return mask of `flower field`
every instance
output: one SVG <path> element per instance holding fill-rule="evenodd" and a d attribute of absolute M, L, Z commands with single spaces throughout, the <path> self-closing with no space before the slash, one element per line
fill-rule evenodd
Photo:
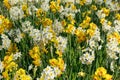
<path fill-rule="evenodd" d="M 0 0 L 0 80 L 120 80 L 120 0 Z"/>

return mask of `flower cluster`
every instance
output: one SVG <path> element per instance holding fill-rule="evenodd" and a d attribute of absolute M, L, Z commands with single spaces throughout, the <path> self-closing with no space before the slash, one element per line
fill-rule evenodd
<path fill-rule="evenodd" d="M 29 51 L 29 55 L 34 59 L 33 64 L 36 66 L 40 66 L 41 64 L 40 53 L 39 48 L 40 47 L 36 46 L 34 47 L 33 48 L 33 49 Z"/>
<path fill-rule="evenodd" d="M 20 68 L 20 69 L 16 71 L 14 78 L 16 80 L 31 80 L 31 78 L 28 74 L 27 76 L 26 73 L 24 69 Z"/>
<path fill-rule="evenodd" d="M 54 80 L 55 77 L 60 76 L 62 72 L 61 71 L 58 67 L 55 67 L 47 66 L 43 71 L 41 74 L 40 80 Z"/>
<path fill-rule="evenodd" d="M 103 79 L 108 80 L 112 80 L 112 75 L 108 74 L 106 69 L 104 67 L 100 67 L 98 68 L 97 68 L 96 72 L 95 70 L 94 80 L 99 80 Z"/>
<path fill-rule="evenodd" d="M 12 26 L 12 24 L 9 19 L 6 18 L 2 15 L 0 15 L 0 34 L 1 34 L 9 30 Z"/>

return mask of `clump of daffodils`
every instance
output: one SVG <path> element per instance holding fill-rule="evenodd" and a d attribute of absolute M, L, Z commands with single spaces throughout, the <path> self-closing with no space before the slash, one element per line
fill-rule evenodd
<path fill-rule="evenodd" d="M 32 80 L 31 76 L 26 74 L 26 71 L 23 69 L 21 68 L 17 70 L 14 77 L 15 80 Z"/>
<path fill-rule="evenodd" d="M 12 73 L 17 70 L 18 66 L 18 65 L 15 61 L 14 63 L 13 56 L 14 55 L 7 55 L 4 57 L 4 61 L 2 62 L 3 66 L 3 70 L 4 69 L 2 73 L 3 78 L 8 79 L 8 80 L 12 78 L 13 77 L 10 77 L 12 76 L 15 74 L 12 74 Z M 12 75 L 10 76 L 10 75 L 8 74 L 10 74 Z"/>
<path fill-rule="evenodd" d="M 38 46 L 34 46 L 32 50 L 29 51 L 29 55 L 30 55 L 32 59 L 33 57 L 33 64 L 36 66 L 40 66 L 41 65 L 41 61 L 40 54 L 41 56 L 40 51 Z"/>
<path fill-rule="evenodd" d="M 58 67 L 47 66 L 43 71 L 41 74 L 41 76 L 39 80 L 54 80 L 56 76 L 57 77 L 60 76 L 62 72 L 61 71 Z"/>
<path fill-rule="evenodd" d="M 6 18 L 2 15 L 0 15 L 0 34 L 1 34 L 9 30 L 12 26 L 12 24 L 9 19 Z"/>
<path fill-rule="evenodd" d="M 118 58 L 117 54 L 118 55 L 120 51 L 118 44 L 119 46 L 120 42 L 119 39 L 120 41 L 120 36 L 118 32 L 111 32 L 113 33 L 108 33 L 107 38 L 108 42 L 106 46 L 107 46 L 106 51 L 107 49 L 107 53 L 109 57 L 116 60 L 117 58 L 118 60 Z"/>
<path fill-rule="evenodd" d="M 63 59 L 62 58 L 54 59 L 55 58 L 49 60 L 49 61 L 51 65 L 51 66 L 56 67 L 57 67 L 62 71 L 64 71 L 66 67 L 66 64 L 65 64 Z"/>
<path fill-rule="evenodd" d="M 104 18 L 108 16 L 109 16 L 110 10 L 104 7 L 102 9 L 97 11 L 96 13 L 99 18 L 102 19 L 100 18 Z"/>
<path fill-rule="evenodd" d="M 108 74 L 106 69 L 104 67 L 100 67 L 96 69 L 98 70 L 95 71 L 94 77 L 93 75 L 93 80 L 99 80 L 103 79 L 108 80 L 112 80 L 112 75 Z"/>
<path fill-rule="evenodd" d="M 32 5 L 32 3 L 36 3 L 36 1 L 29 0 L 29 1 L 25 0 L 23 1 L 23 0 L 16 0 L 13 2 L 12 0 L 5 0 L 3 2 L 5 6 L 9 10 L 10 17 L 14 22 L 15 20 L 19 20 L 29 15 L 32 15 L 32 11 L 36 11 L 37 10 L 36 7 L 34 5 Z M 28 4 L 28 3 L 30 3 Z M 31 4 L 29 5 L 29 4 Z"/>
<path fill-rule="evenodd" d="M 7 35 L 3 34 L 1 35 L 2 41 L 2 45 L 0 45 L 0 50 L 4 49 L 8 49 L 10 47 L 11 41 L 8 37 Z"/>
<path fill-rule="evenodd" d="M 83 64 L 87 64 L 88 65 L 93 63 L 91 62 L 93 62 L 95 58 L 95 54 L 94 51 L 91 50 L 93 49 L 87 48 L 82 51 L 84 53 L 81 57 L 80 55 L 80 58 L 79 58 L 82 63 Z"/>
<path fill-rule="evenodd" d="M 55 13 L 60 10 L 60 5 L 59 7 L 60 1 L 60 0 L 56 1 L 51 1 L 50 4 L 50 10 L 54 13 Z"/>

